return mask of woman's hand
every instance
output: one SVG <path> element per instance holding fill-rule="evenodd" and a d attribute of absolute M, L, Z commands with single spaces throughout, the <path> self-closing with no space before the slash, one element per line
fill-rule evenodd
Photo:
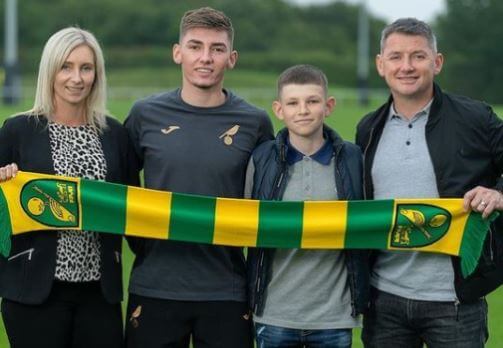
<path fill-rule="evenodd" d="M 10 164 L 0 168 L 0 182 L 6 181 L 11 179 L 11 178 L 15 177 L 18 171 L 18 168 L 16 164 L 14 163 L 12 163 Z"/>

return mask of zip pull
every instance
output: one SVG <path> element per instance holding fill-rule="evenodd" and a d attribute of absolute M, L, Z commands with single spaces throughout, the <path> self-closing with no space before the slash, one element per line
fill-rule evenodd
<path fill-rule="evenodd" d="M 262 278 L 260 275 L 260 271 L 257 272 L 256 281 L 255 279 L 256 283 L 255 291 L 257 292 L 259 291 Z M 259 264 L 259 269 L 262 267 L 264 259 L 265 253 L 264 251 L 261 251 L 260 259 Z"/>
<path fill-rule="evenodd" d="M 276 197 L 278 194 L 278 190 L 279 192 L 284 176 L 284 172 L 282 171 L 278 179 L 273 188 L 272 193 L 270 199 L 277 199 Z"/>
<path fill-rule="evenodd" d="M 119 263 L 121 262 L 121 257 L 120 252 L 116 251 L 113 253 L 115 254 L 116 262 Z"/>
<path fill-rule="evenodd" d="M 456 316 L 456 321 L 459 321 L 459 308 L 460 302 L 457 298 L 454 303 Z"/>
<path fill-rule="evenodd" d="M 33 252 L 34 252 L 34 248 L 31 248 L 24 251 L 18 253 L 8 258 L 7 260 L 10 261 L 26 254 L 28 255 L 28 260 L 31 261 Z"/>
<path fill-rule="evenodd" d="M 492 225 L 489 225 L 489 234 L 488 239 L 489 237 L 489 242 L 490 260 L 493 261 L 494 261 L 494 251 L 493 238 L 493 234 Z"/>
<path fill-rule="evenodd" d="M 280 175 L 279 179 L 277 183 L 276 188 L 279 188 L 281 185 L 284 175 L 283 171 Z"/>

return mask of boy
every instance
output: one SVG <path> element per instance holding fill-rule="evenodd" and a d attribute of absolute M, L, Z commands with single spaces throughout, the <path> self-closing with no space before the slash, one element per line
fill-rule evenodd
<path fill-rule="evenodd" d="M 351 347 L 352 328 L 360 326 L 361 319 L 357 316 L 366 308 L 368 293 L 368 278 L 364 251 L 331 250 L 267 249 L 250 249 L 249 254 L 249 294 L 256 327 L 257 346 L 261 348 L 274 347 Z M 276 140 L 263 143 L 253 153 L 247 171 L 247 192 L 253 199 L 274 200 L 339 200 L 362 199 L 361 173 L 362 169 L 361 152 L 355 145 L 345 142 L 331 129 L 323 123 L 332 111 L 336 102 L 334 98 L 328 96 L 326 75 L 317 68 L 309 65 L 297 65 L 286 70 L 279 76 L 277 100 L 273 102 L 273 112 L 287 127 L 278 133 Z"/>

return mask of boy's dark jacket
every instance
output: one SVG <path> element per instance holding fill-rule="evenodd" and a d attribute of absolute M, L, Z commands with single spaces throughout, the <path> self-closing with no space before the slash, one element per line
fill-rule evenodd
<path fill-rule="evenodd" d="M 275 140 L 269 141 L 262 144 L 254 151 L 252 156 L 254 169 L 252 198 L 264 200 L 281 200 L 286 187 L 288 175 L 288 165 L 286 161 L 288 129 L 283 129 L 278 134 Z M 332 143 L 335 157 L 335 169 L 334 178 L 338 194 L 340 200 L 349 200 L 362 199 L 362 184 L 361 180 L 362 166 L 362 160 L 361 153 L 357 146 L 343 141 L 334 131 L 324 126 L 324 136 Z M 266 300 L 266 289 L 271 277 L 271 266 L 274 253 L 274 249 L 257 248 L 250 248 L 248 254 L 249 299 L 251 308 L 258 315 L 262 314 Z M 369 289 L 368 252 L 364 250 L 345 250 L 345 261 L 347 268 L 352 301 L 352 316 L 365 312 L 368 304 Z"/>
<path fill-rule="evenodd" d="M 438 191 L 441 198 L 449 198 L 462 197 L 468 191 L 479 185 L 503 191 L 503 121 L 499 119 L 488 105 L 465 97 L 443 93 L 438 86 L 434 84 L 434 97 L 425 131 L 426 140 L 436 177 Z M 467 280 L 461 277 L 459 258 L 453 257 L 456 295 L 461 302 L 473 301 L 496 289 L 503 281 L 503 220 L 500 216 L 492 225 L 483 249 L 477 270 Z M 392 97 L 387 103 L 363 118 L 357 127 L 356 142 L 364 152 L 364 190 L 366 199 L 373 199 L 373 187 L 371 170 L 377 146 L 389 113 Z"/>

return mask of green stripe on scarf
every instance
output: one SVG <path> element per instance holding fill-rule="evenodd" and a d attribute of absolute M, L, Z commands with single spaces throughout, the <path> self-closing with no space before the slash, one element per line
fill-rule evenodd
<path fill-rule="evenodd" d="M 8 208 L 8 204 L 5 196 L 2 190 L 0 188 L 0 245 L 3 250 L 10 250 L 11 246 L 11 240 L 12 230 L 10 217 Z M 6 258 L 9 254 L 9 253 L 1 252 Z"/>
<path fill-rule="evenodd" d="M 259 211 L 259 228 L 257 240 L 257 246 L 267 247 L 288 248 L 300 248 L 302 236 L 302 220 L 303 206 L 302 202 L 295 202 L 261 201 Z"/>
<path fill-rule="evenodd" d="M 216 202 L 216 198 L 199 196 L 198 199 L 194 199 L 194 196 L 174 193 L 172 197 L 170 228 L 169 239 L 181 241 L 190 241 L 211 244 L 213 240 L 214 216 Z"/>
<path fill-rule="evenodd" d="M 99 231 L 105 230 L 117 234 L 124 234 L 126 218 L 127 190 L 127 186 L 117 185 L 111 185 L 104 182 L 88 180 L 82 180 L 80 185 L 81 189 L 82 217 L 82 230 Z"/>
<path fill-rule="evenodd" d="M 376 249 L 387 249 L 387 234 L 391 229 L 393 221 L 393 214 L 394 200 L 383 200 L 381 201 L 358 201 L 358 203 L 351 201 L 348 202 L 348 218 L 345 243 L 345 248 Z M 375 233 L 366 233 L 367 238 L 361 238 L 362 231 L 375 231 Z M 382 212 L 387 212 L 387 214 L 382 214 Z"/>

